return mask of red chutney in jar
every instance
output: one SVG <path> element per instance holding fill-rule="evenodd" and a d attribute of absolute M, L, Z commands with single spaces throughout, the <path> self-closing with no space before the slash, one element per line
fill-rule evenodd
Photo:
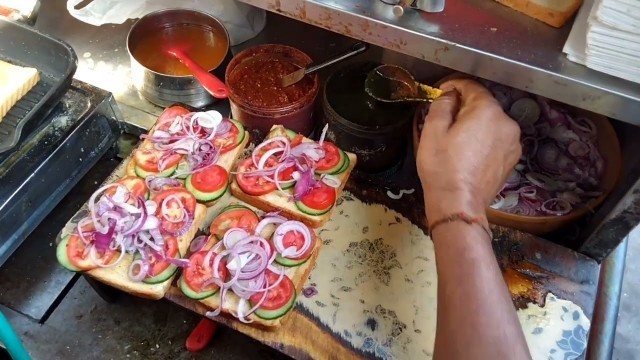
<path fill-rule="evenodd" d="M 298 82 L 287 87 L 281 87 L 282 77 L 299 69 L 300 67 L 293 63 L 280 60 L 260 60 L 244 65 L 239 66 L 232 72 L 228 81 L 228 85 L 235 95 L 250 105 L 258 107 L 280 107 L 292 104 L 301 99 L 306 95 L 311 92 L 314 87 L 314 80 L 310 76 L 306 76 Z"/>

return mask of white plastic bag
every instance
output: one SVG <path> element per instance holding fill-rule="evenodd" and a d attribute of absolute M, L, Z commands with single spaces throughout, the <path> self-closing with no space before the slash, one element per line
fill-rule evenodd
<path fill-rule="evenodd" d="M 264 10 L 231 0 L 183 0 L 179 1 L 173 0 L 95 0 L 80 9 L 74 8 L 84 0 L 67 0 L 67 9 L 71 15 L 81 21 L 97 26 L 105 24 L 121 24 L 129 19 L 139 18 L 151 12 L 169 8 L 182 8 L 198 10 L 211 14 L 223 22 L 228 31 L 232 45 L 238 44 L 254 37 L 263 29 L 266 23 L 266 14 Z"/>

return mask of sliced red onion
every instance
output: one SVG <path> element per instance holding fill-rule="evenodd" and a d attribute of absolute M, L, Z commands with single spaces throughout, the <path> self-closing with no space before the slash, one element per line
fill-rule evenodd
<path fill-rule="evenodd" d="M 133 226 L 127 230 L 121 232 L 123 236 L 127 236 L 136 233 L 144 226 L 148 216 L 144 198 L 138 196 L 137 200 L 139 209 L 141 210 L 141 214 Z"/>
<path fill-rule="evenodd" d="M 508 212 L 516 215 L 527 216 L 536 216 L 537 214 L 536 208 L 532 206 L 529 202 L 523 201 L 521 201 L 513 208 L 508 211 Z"/>
<path fill-rule="evenodd" d="M 271 224 L 281 224 L 286 221 L 287 221 L 287 219 L 277 214 L 269 214 L 269 216 L 268 217 L 266 213 L 263 218 L 257 225 L 254 232 L 256 236 L 261 236 L 261 234 L 263 230 L 267 226 Z"/>
<path fill-rule="evenodd" d="M 249 234 L 244 230 L 240 228 L 231 228 L 224 234 L 223 241 L 224 246 L 228 249 L 232 248 L 241 240 L 249 237 Z"/>
<path fill-rule="evenodd" d="M 169 150 L 164 152 L 163 153 L 158 160 L 158 168 L 159 172 L 162 172 L 168 168 L 168 162 L 170 158 L 178 153 L 174 150 Z"/>
<path fill-rule="evenodd" d="M 189 266 L 189 261 L 188 259 L 176 258 L 167 257 L 163 257 L 162 261 L 184 268 Z"/>
<path fill-rule="evenodd" d="M 265 166 L 270 157 L 284 151 L 283 149 L 279 148 L 275 148 L 267 151 L 261 156 L 258 162 L 257 167 L 258 169 L 263 170 Z"/>
<path fill-rule="evenodd" d="M 171 178 L 166 178 L 150 175 L 145 178 L 145 182 L 149 191 L 154 192 L 158 192 L 168 187 L 178 187 L 183 185 L 178 180 Z M 150 211 L 152 213 L 156 211 Z"/>
<path fill-rule="evenodd" d="M 570 123 L 571 129 L 579 133 L 584 135 L 589 138 L 595 138 L 597 134 L 597 127 L 594 122 L 590 119 L 586 117 L 579 117 L 574 119 L 568 115 L 568 119 Z"/>
<path fill-rule="evenodd" d="M 164 223 L 161 223 L 163 230 L 177 237 L 184 235 L 190 228 L 193 222 L 193 218 L 191 214 L 189 214 L 185 209 L 184 214 L 184 223 L 183 227 L 176 231 L 174 231 L 166 226 L 164 226 Z"/>
<path fill-rule="evenodd" d="M 560 216 L 568 214 L 572 208 L 571 204 L 564 200 L 559 198 L 554 198 L 546 201 L 541 205 L 541 210 L 548 214 L 553 215 Z"/>
<path fill-rule="evenodd" d="M 528 198 L 535 198 L 538 190 L 536 186 L 524 186 L 518 190 L 521 196 Z"/>
<path fill-rule="evenodd" d="M 98 251 L 104 251 L 108 249 L 114 235 L 115 231 L 116 221 L 113 219 L 108 219 L 108 230 L 104 233 L 97 231 L 93 233 L 94 245 Z"/>
<path fill-rule="evenodd" d="M 143 259 L 135 259 L 131 264 L 128 271 L 128 275 L 130 280 L 135 282 L 139 282 L 143 281 L 146 277 L 148 273 L 150 268 L 149 263 L 143 262 Z"/>
<path fill-rule="evenodd" d="M 519 199 L 519 195 L 516 191 L 512 192 L 505 193 L 504 199 L 504 203 L 501 209 L 505 210 L 509 210 L 513 208 L 518 205 Z"/>
<path fill-rule="evenodd" d="M 260 144 L 256 146 L 252 154 L 252 158 L 255 166 L 260 169 L 259 165 L 258 167 L 259 161 L 256 155 L 260 154 L 260 150 L 265 147 L 273 143 L 279 143 L 277 148 L 281 149 L 283 153 L 280 158 L 281 161 L 289 155 L 290 143 L 287 137 L 282 136 L 278 136 L 266 140 Z"/>
<path fill-rule="evenodd" d="M 497 210 L 501 209 L 504 203 L 504 196 L 498 193 L 490 205 L 490 207 Z"/>
<path fill-rule="evenodd" d="M 324 158 L 325 154 L 324 150 L 320 144 L 313 142 L 304 142 L 296 146 L 291 149 L 291 155 L 297 157 L 301 157 L 305 156 L 315 162 L 319 161 L 320 159 Z"/>
<path fill-rule="evenodd" d="M 315 178 L 314 170 L 309 166 L 307 169 L 301 172 L 299 178 L 294 186 L 293 196 L 295 200 L 299 200 L 310 192 L 314 188 L 317 186 L 317 181 Z"/>
<path fill-rule="evenodd" d="M 341 186 L 341 182 L 339 178 L 334 175 L 327 174 L 323 174 L 320 179 L 322 182 L 330 187 L 334 188 L 338 188 Z"/>
<path fill-rule="evenodd" d="M 535 100 L 526 97 L 516 100 L 510 107 L 509 112 L 509 116 L 511 117 L 519 123 L 521 127 L 527 127 L 531 128 L 533 124 L 537 122 L 540 116 L 541 112 L 540 107 Z"/>
<path fill-rule="evenodd" d="M 511 173 L 505 184 L 504 189 L 512 189 L 516 187 L 520 184 L 521 180 L 521 174 L 517 171 L 514 168 Z"/>
<path fill-rule="evenodd" d="M 181 222 L 185 218 L 186 210 L 180 199 L 177 195 L 172 194 L 168 196 L 162 201 L 161 208 L 161 214 L 164 219 L 170 222 L 175 223 Z M 169 215 L 169 210 L 168 205 L 170 201 L 172 201 L 179 206 L 173 210 L 180 215 Z"/>
<path fill-rule="evenodd" d="M 328 124 L 326 124 L 323 129 L 319 140 L 318 142 L 321 147 L 323 143 L 327 133 L 328 129 Z"/>
<path fill-rule="evenodd" d="M 551 127 L 554 127 L 560 125 L 568 125 L 568 119 L 564 114 L 557 110 L 551 107 L 547 99 L 542 97 L 538 96 L 536 98 L 540 106 L 543 117 L 550 123 Z"/>
<path fill-rule="evenodd" d="M 300 222 L 291 220 L 279 225 L 273 235 L 273 241 L 276 251 L 279 252 L 282 257 L 287 258 L 299 258 L 309 250 L 312 240 L 312 234 L 307 226 Z M 300 232 L 304 238 L 304 244 L 298 249 L 293 246 L 286 248 L 284 248 L 283 240 L 286 233 L 291 231 Z"/>
<path fill-rule="evenodd" d="M 207 244 L 209 239 L 207 235 L 201 235 L 192 240 L 189 249 L 191 253 L 194 253 L 199 251 Z"/>
<path fill-rule="evenodd" d="M 567 149 L 569 153 L 570 154 L 575 157 L 583 157 L 588 155 L 590 151 L 590 149 L 588 145 L 583 142 L 579 141 L 574 141 L 569 144 L 569 145 Z"/>

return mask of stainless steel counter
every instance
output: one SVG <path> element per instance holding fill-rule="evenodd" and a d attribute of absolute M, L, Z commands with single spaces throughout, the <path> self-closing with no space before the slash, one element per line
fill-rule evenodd
<path fill-rule="evenodd" d="M 570 30 L 570 25 L 556 29 L 514 11 L 493 1 L 485 0 L 448 0 L 444 12 L 431 14 L 409 10 L 400 19 L 392 15 L 392 7 L 378 0 L 239 0 L 246 3 L 383 47 L 464 72 L 552 98 L 565 103 L 589 110 L 640 126 L 640 85 L 595 71 L 569 61 L 562 53 L 562 48 Z"/>

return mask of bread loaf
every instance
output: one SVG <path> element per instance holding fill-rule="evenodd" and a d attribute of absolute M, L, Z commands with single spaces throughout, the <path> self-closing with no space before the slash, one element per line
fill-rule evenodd
<path fill-rule="evenodd" d="M 39 74 L 37 69 L 33 68 L 23 67 L 11 64 L 0 60 L 0 122 L 12 107 L 34 87 L 39 80 Z"/>
<path fill-rule="evenodd" d="M 498 2 L 512 8 L 529 16 L 544 22 L 555 27 L 561 27 L 572 17 L 582 4 L 582 0 L 495 0 Z"/>

